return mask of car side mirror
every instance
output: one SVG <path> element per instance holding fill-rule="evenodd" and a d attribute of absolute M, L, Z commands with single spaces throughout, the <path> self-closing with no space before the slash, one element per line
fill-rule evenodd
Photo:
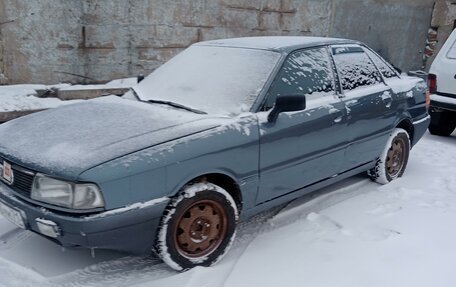
<path fill-rule="evenodd" d="M 268 122 L 271 123 L 276 121 L 278 117 L 279 114 L 283 112 L 288 112 L 305 110 L 306 106 L 306 99 L 304 95 L 296 94 L 297 95 L 292 95 L 278 96 L 276 100 L 275 104 L 268 116 Z"/>

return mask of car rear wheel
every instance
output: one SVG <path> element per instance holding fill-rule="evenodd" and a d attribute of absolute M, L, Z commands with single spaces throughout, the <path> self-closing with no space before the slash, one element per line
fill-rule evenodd
<path fill-rule="evenodd" d="M 195 183 L 185 186 L 180 194 L 172 200 L 165 212 L 160 226 L 156 243 L 156 251 L 160 258 L 173 269 L 183 271 L 198 266 L 209 266 L 220 260 L 229 248 L 234 238 L 238 217 L 238 211 L 234 200 L 226 190 L 212 183 Z"/>
<path fill-rule="evenodd" d="M 431 121 L 429 128 L 430 133 L 434 135 L 443 136 L 450 136 L 456 128 L 456 112 L 445 111 L 441 111 L 437 112 L 430 109 Z"/>
<path fill-rule="evenodd" d="M 375 167 L 368 171 L 368 173 L 372 180 L 381 184 L 386 184 L 397 178 L 401 177 L 405 171 L 409 156 L 410 148 L 410 141 L 408 133 L 404 129 L 396 128 L 391 134 L 383 152 L 377 161 Z"/>

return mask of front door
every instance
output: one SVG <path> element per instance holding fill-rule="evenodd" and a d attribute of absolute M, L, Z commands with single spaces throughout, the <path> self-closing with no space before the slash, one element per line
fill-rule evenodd
<path fill-rule="evenodd" d="M 344 132 L 346 112 L 343 102 L 338 98 L 335 86 L 334 75 L 327 47 L 322 47 L 296 51 L 288 56 L 269 91 L 264 105 L 263 112 L 258 113 L 260 132 L 260 189 L 257 199 L 257 204 L 276 198 L 335 175 L 339 172 L 344 157 L 345 137 L 341 136 Z M 304 111 L 281 113 L 274 123 L 267 123 L 268 112 L 273 106 L 278 95 L 292 95 L 299 94 L 306 97 L 307 107 Z"/>

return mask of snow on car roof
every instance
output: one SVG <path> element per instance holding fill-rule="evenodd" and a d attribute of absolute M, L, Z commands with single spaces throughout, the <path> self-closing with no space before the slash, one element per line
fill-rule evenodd
<path fill-rule="evenodd" d="M 320 37 L 289 36 L 266 36 L 264 37 L 248 37 L 214 40 L 201 42 L 194 44 L 197 45 L 216 46 L 233 47 L 256 49 L 272 50 L 279 51 L 290 51 L 299 48 L 311 47 L 320 45 L 337 44 L 349 43 L 353 44 L 359 42 L 352 40 L 334 38 Z"/>

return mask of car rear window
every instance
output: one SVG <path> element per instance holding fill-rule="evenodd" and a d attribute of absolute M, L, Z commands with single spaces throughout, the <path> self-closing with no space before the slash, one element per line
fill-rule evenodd
<path fill-rule="evenodd" d="M 277 97 L 281 95 L 292 95 L 301 94 L 309 100 L 320 98 L 327 95 L 331 95 L 335 94 L 335 88 L 330 56 L 326 48 L 312 48 L 291 53 L 284 63 L 281 69 L 278 73 L 273 85 L 268 93 L 267 100 L 263 110 L 268 110 L 273 106 Z"/>
<path fill-rule="evenodd" d="M 384 60 L 368 48 L 364 48 L 364 50 L 377 67 L 385 78 L 391 78 L 398 77 L 396 73 L 391 66 L 387 64 Z"/>
<path fill-rule="evenodd" d="M 333 46 L 332 51 L 343 90 L 348 91 L 361 87 L 374 85 L 381 82 L 381 77 L 377 69 L 364 51 L 362 47 L 357 45 L 342 45 L 340 46 Z"/>

